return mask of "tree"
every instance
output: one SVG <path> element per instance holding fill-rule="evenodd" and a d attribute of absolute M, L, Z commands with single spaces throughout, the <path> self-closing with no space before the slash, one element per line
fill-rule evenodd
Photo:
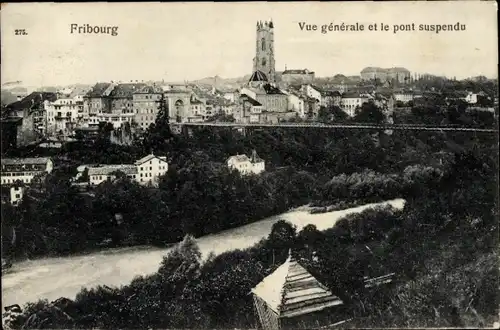
<path fill-rule="evenodd" d="M 380 124 L 381 123 L 385 120 L 385 117 L 382 111 L 372 102 L 365 102 L 357 112 L 355 115 L 354 120 L 357 122 L 376 123 Z"/>
<path fill-rule="evenodd" d="M 330 109 L 331 112 L 333 116 L 333 121 L 336 122 L 343 122 L 347 120 L 348 118 L 348 117 L 347 113 L 337 106 L 332 106 Z"/>
<path fill-rule="evenodd" d="M 88 183 L 90 179 L 88 174 L 89 172 L 88 168 L 86 167 L 82 173 L 83 174 L 79 177 L 77 181 L 80 182 L 86 182 Z"/>
<path fill-rule="evenodd" d="M 165 153 L 169 148 L 169 143 L 173 136 L 170 128 L 169 119 L 169 110 L 166 101 L 163 97 L 158 101 L 158 112 L 156 118 L 155 123 L 150 126 L 144 136 L 143 146 L 148 152 L 155 151 L 162 153 Z"/>
<path fill-rule="evenodd" d="M 318 112 L 318 120 L 319 122 L 328 123 L 331 121 L 331 117 L 329 112 L 327 108 L 325 106 L 321 106 Z"/>
<path fill-rule="evenodd" d="M 189 283 L 197 280 L 200 275 L 201 261 L 201 252 L 193 236 L 189 235 L 186 235 L 183 241 L 179 244 L 163 258 L 158 272 L 163 286 L 163 294 L 167 297 L 174 297 L 179 296 L 185 293 L 184 290 Z"/>
<path fill-rule="evenodd" d="M 347 113 L 343 111 L 338 106 L 332 105 L 327 107 L 321 105 L 320 109 L 318 113 L 318 121 L 325 123 L 340 122 L 345 122 L 348 117 Z"/>
<path fill-rule="evenodd" d="M 282 256 L 286 253 L 288 253 L 288 249 L 292 248 L 295 242 L 296 234 L 296 227 L 290 223 L 284 220 L 279 220 L 273 224 L 271 232 L 268 237 L 269 244 L 276 254 L 277 257 Z"/>

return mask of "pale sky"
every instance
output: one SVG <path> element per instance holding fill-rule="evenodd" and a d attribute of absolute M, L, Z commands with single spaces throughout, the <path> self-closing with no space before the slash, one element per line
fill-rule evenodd
<path fill-rule="evenodd" d="M 39 3 L 17 3 L 1 4 L 1 55 L 2 83 L 20 80 L 25 85 L 57 85 L 103 81 L 154 80 L 177 81 L 198 79 L 218 75 L 225 78 L 239 77 L 251 73 L 255 53 L 256 21 L 272 19 L 275 27 L 275 50 L 276 70 L 307 68 L 316 72 L 316 76 L 331 76 L 335 74 L 358 75 L 361 69 L 368 66 L 390 67 L 402 66 L 413 72 L 437 74 L 460 78 L 479 75 L 496 78 L 498 58 L 497 49 L 497 7 L 495 2 L 455 1 L 451 2 L 431 2 L 271 3 L 83 3 L 61 4 Z M 466 24 L 466 31 L 445 31 L 440 33 L 419 31 L 393 33 L 393 25 L 415 23 L 416 29 L 421 24 L 457 24 Z M 323 34 L 319 31 L 300 31 L 299 22 L 321 25 L 330 23 L 365 24 L 365 32 L 334 31 Z M 97 26 L 118 26 L 118 36 L 70 33 L 71 23 Z M 367 31 L 368 24 L 379 24 L 379 31 Z M 28 35 L 21 36 L 15 35 L 14 29 L 25 29 Z M 380 32 L 380 22 L 389 25 L 390 31 Z"/>

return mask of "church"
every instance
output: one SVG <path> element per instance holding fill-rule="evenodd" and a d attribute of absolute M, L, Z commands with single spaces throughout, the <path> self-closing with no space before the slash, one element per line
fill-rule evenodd
<path fill-rule="evenodd" d="M 272 21 L 266 22 L 258 21 L 256 27 L 256 41 L 255 56 L 253 60 L 253 72 L 247 84 L 242 88 L 240 92 L 245 101 L 249 101 L 261 105 L 262 112 L 259 109 L 259 122 L 265 122 L 269 121 L 276 122 L 286 117 L 288 110 L 288 96 L 277 87 L 274 51 L 274 25 Z M 248 114 L 244 112 L 239 120 L 244 121 L 248 121 Z"/>
<path fill-rule="evenodd" d="M 256 54 L 253 60 L 253 73 L 249 82 L 254 84 L 252 85 L 257 85 L 265 83 L 276 83 L 276 77 L 274 53 L 274 25 L 272 21 L 268 22 L 264 22 L 258 21 L 256 28 L 257 33 L 256 38 Z"/>

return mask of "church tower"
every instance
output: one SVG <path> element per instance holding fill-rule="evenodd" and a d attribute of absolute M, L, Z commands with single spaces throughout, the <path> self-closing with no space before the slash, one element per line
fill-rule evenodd
<path fill-rule="evenodd" d="M 259 71 L 265 74 L 268 82 L 273 83 L 276 81 L 275 65 L 274 52 L 274 26 L 272 21 L 268 22 L 264 22 L 259 21 L 256 28 L 257 32 L 256 49 L 256 55 L 253 61 L 253 70 L 254 74 Z"/>

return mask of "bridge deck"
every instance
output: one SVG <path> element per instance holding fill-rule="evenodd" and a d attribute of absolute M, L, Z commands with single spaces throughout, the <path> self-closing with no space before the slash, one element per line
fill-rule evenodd
<path fill-rule="evenodd" d="M 372 129 L 395 130 L 410 130 L 433 131 L 454 131 L 495 133 L 499 130 L 492 128 L 464 127 L 453 125 L 444 125 L 436 126 L 413 124 L 385 124 L 381 125 L 373 124 L 333 124 L 311 123 L 280 123 L 276 124 L 268 123 L 239 123 L 217 122 L 201 122 L 196 123 L 172 123 L 172 125 L 187 126 L 228 127 L 242 128 L 249 127 L 259 128 L 272 127 L 295 128 L 313 128 L 336 129 Z"/>

